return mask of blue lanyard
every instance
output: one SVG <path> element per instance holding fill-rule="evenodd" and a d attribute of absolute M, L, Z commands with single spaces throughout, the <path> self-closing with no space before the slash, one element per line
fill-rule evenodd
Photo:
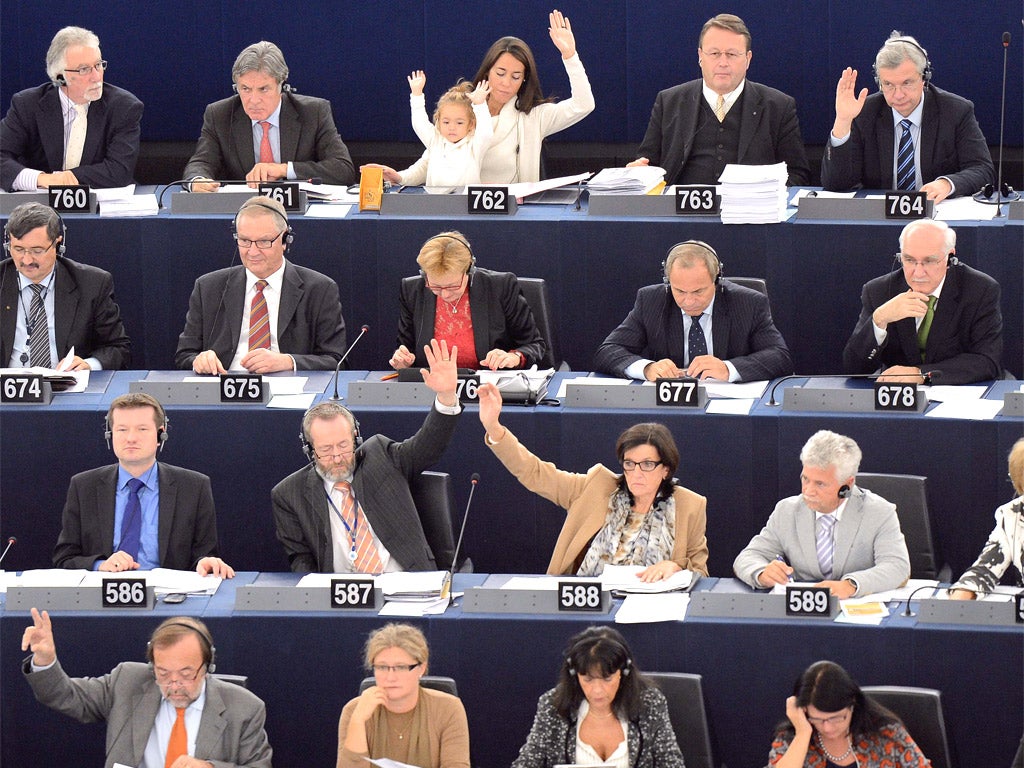
<path fill-rule="evenodd" d="M 350 539 L 350 548 L 349 559 L 354 562 L 357 556 L 356 543 L 358 534 L 359 522 L 359 505 L 355 498 L 354 488 L 349 492 L 353 500 L 353 519 L 354 525 L 350 525 L 333 501 L 329 492 L 325 490 L 325 494 L 332 509 L 342 523 L 348 534 Z"/>

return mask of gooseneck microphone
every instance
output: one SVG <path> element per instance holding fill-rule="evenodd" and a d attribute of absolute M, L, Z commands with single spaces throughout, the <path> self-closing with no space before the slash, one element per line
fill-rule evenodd
<path fill-rule="evenodd" d="M 162 209 L 164 196 L 169 189 L 176 186 L 185 189 L 189 188 L 189 185 L 197 179 L 195 177 L 187 179 L 181 179 L 170 182 L 165 185 L 158 196 L 158 209 Z M 313 177 L 305 179 L 283 179 L 273 182 L 263 182 L 266 183 L 307 183 L 316 185 L 323 184 L 322 177 Z M 202 183 L 215 183 L 223 185 L 230 184 L 244 184 L 259 183 L 244 179 L 204 179 Z"/>
<path fill-rule="evenodd" d="M 6 555 L 13 545 L 17 543 L 17 539 L 11 535 L 7 540 L 7 544 L 5 548 L 1 554 L 0 552 L 0 564 Z"/>
<path fill-rule="evenodd" d="M 464 513 L 459 535 L 453 555 L 451 566 L 447 571 L 441 591 L 441 599 L 447 599 L 451 604 L 451 590 L 454 571 L 458 565 L 458 558 L 461 548 L 468 518 L 468 514 L 473 498 L 476 487 L 480 479 L 480 474 L 474 472 L 471 477 L 471 488 Z"/>
<path fill-rule="evenodd" d="M 905 609 L 901 616 L 908 617 L 912 617 L 917 615 L 911 611 L 911 602 L 915 595 L 919 592 L 929 589 L 935 590 L 937 587 L 933 585 L 924 585 L 913 590 L 907 598 Z"/>
<path fill-rule="evenodd" d="M 352 350 L 365 334 L 368 330 L 368 325 L 363 324 L 361 328 L 360 332 L 356 339 L 350 345 L 338 362 L 336 366 L 334 377 L 334 390 L 330 400 L 338 402 L 341 398 L 339 394 L 338 381 L 341 367 L 344 363 Z"/>
<path fill-rule="evenodd" d="M 834 378 L 857 379 L 878 379 L 886 374 L 880 373 L 862 374 L 829 373 L 819 374 L 793 374 L 779 378 L 770 390 L 770 399 L 766 405 L 776 407 L 783 404 L 775 400 L 775 391 L 784 381 L 802 378 Z M 941 376 L 942 372 L 937 369 L 919 374 L 901 374 L 905 375 L 919 375 L 922 380 L 922 384 L 926 386 L 932 384 L 932 379 Z"/>
<path fill-rule="evenodd" d="M 995 217 L 1002 217 L 1002 203 L 1019 200 L 1021 195 L 1008 186 L 1004 189 L 1002 180 L 1003 164 L 1004 134 L 1006 95 L 1007 64 L 1008 50 L 1011 39 L 1011 34 L 1008 30 L 1002 34 L 1003 60 L 1003 70 L 1000 125 L 999 156 L 997 172 L 997 184 L 995 190 L 995 200 L 990 200 L 988 192 L 992 185 L 987 185 L 983 190 L 973 195 L 973 199 L 977 202 L 997 206 Z"/>

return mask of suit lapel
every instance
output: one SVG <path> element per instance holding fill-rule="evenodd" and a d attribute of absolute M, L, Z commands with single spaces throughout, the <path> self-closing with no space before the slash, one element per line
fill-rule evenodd
<path fill-rule="evenodd" d="M 37 121 L 40 137 L 49 167 L 49 172 L 63 170 L 64 154 L 64 118 L 59 93 L 59 88 L 53 87 L 40 100 Z"/>
<path fill-rule="evenodd" d="M 722 360 L 727 359 L 728 342 L 730 331 L 730 314 L 728 310 L 728 300 L 723 287 L 718 285 L 715 302 L 712 313 L 712 339 L 714 356 Z"/>
<path fill-rule="evenodd" d="M 109 543 L 113 551 L 120 542 L 121 532 L 114 530 L 115 517 L 116 494 L 118 478 L 118 464 L 105 467 L 99 483 L 95 486 L 95 507 L 96 517 L 101 539 L 105 545 Z"/>
<path fill-rule="evenodd" d="M 680 119 L 681 130 L 686 138 L 684 143 L 680 160 L 675 168 L 665 168 L 667 174 L 670 180 L 681 172 L 691 152 L 701 110 L 701 100 L 703 96 L 701 85 L 702 81 L 698 80 L 695 87 L 681 101 L 682 111 Z"/>
<path fill-rule="evenodd" d="M 307 509 L 312 510 L 313 525 L 317 527 L 318 533 L 316 539 L 320 551 L 316 554 L 322 572 L 334 572 L 332 537 L 330 525 L 330 513 L 323 480 L 311 465 L 307 472 L 303 489 L 304 503 Z"/>
<path fill-rule="evenodd" d="M 63 357 L 69 349 L 68 342 L 72 325 L 76 314 L 80 293 L 71 271 L 64 266 L 62 260 L 57 260 L 55 268 L 57 270 L 54 300 L 54 310 L 55 342 L 58 358 Z"/>
<path fill-rule="evenodd" d="M 279 134 L 280 160 L 283 164 L 297 157 L 297 151 L 302 127 L 297 113 L 289 95 L 285 94 L 282 99 L 282 105 L 280 115 L 280 129 Z"/>
<path fill-rule="evenodd" d="M 167 558 L 176 503 L 177 484 L 172 474 L 158 464 L 158 474 L 157 479 L 159 490 L 158 537 L 159 560 L 161 564 L 167 562 Z"/>
<path fill-rule="evenodd" d="M 229 365 L 234 356 L 238 345 L 242 318 L 244 311 L 246 272 L 244 267 L 239 266 L 232 270 L 226 278 L 227 283 L 223 299 L 224 311 L 220 313 L 220 321 L 226 325 L 227 335 L 229 344 L 224 350 L 216 349 L 225 365 Z M 216 327 L 211 329 L 210 338 L 215 341 L 220 333 Z"/>
<path fill-rule="evenodd" d="M 686 364 L 682 311 L 672 298 L 670 287 L 666 285 L 664 294 L 663 315 L 663 322 L 659 325 L 667 329 L 667 343 L 666 356 L 676 362 L 677 365 L 682 366 Z M 653 350 L 656 357 L 659 351 Z"/>
<path fill-rule="evenodd" d="M 854 487 L 852 496 L 848 500 L 841 519 L 837 522 L 834 533 L 833 574 L 834 578 L 846 572 L 846 565 L 848 561 L 863 518 L 864 493 L 861 489 Z"/>
<path fill-rule="evenodd" d="M 155 723 L 155 718 L 161 702 L 161 695 L 154 681 L 150 680 L 132 696 L 131 735 L 133 759 L 133 766 L 141 763 L 144 756 L 146 746 Z"/>
<path fill-rule="evenodd" d="M 206 677 L 206 698 L 202 712 L 199 728 L 196 738 L 195 755 L 216 755 L 220 753 L 218 747 L 222 740 L 222 735 L 227 723 L 225 713 L 227 708 L 221 694 L 220 683 L 216 680 Z M 227 685 L 232 683 L 222 683 Z"/>
<path fill-rule="evenodd" d="M 937 343 L 956 335 L 955 324 L 960 294 L 960 271 L 956 268 L 948 268 L 940 297 L 936 303 L 931 327 L 928 334 L 925 353 L 925 362 L 935 362 L 931 356 L 934 352 Z"/>
<path fill-rule="evenodd" d="M 896 185 L 893 176 L 894 150 L 895 137 L 892 110 L 886 103 L 879 113 L 876 131 L 879 166 L 876 170 L 879 179 L 889 182 L 883 186 L 890 189 Z"/>
<path fill-rule="evenodd" d="M 741 97 L 742 107 L 740 130 L 737 155 L 737 163 L 743 163 L 746 152 L 757 133 L 762 117 L 762 94 L 756 85 L 747 80 Z"/>
<path fill-rule="evenodd" d="M 931 87 L 925 86 L 922 120 L 920 135 L 920 171 L 924 184 L 933 178 L 932 170 L 938 136 L 939 125 L 938 102 Z"/>
<path fill-rule="evenodd" d="M 106 121 L 106 104 L 102 98 L 90 104 L 87 115 L 87 131 L 82 154 L 81 165 L 92 164 L 100 153 L 104 138 L 103 127 Z"/>
<path fill-rule="evenodd" d="M 255 154 L 252 121 L 244 111 L 240 99 L 234 104 L 230 130 L 235 150 L 235 164 L 243 176 L 251 170 L 255 164 Z"/>
<path fill-rule="evenodd" d="M 13 350 L 13 345 L 15 330 L 20 304 L 18 293 L 19 282 L 18 273 L 11 258 L 2 261 L 0 268 L 0 306 L 2 310 L 0 314 L 0 366 L 4 367 L 8 366 Z"/>
<path fill-rule="evenodd" d="M 811 565 L 813 572 L 820 574 L 820 566 L 818 562 L 816 546 L 817 516 L 801 499 L 796 521 L 797 544 L 799 548 L 799 555 L 791 559 L 790 563 L 800 560 Z"/>
<path fill-rule="evenodd" d="M 471 320 L 473 328 L 476 361 L 483 360 L 489 350 L 490 330 L 488 320 L 488 292 L 479 288 L 480 282 L 474 281 L 478 287 L 476 291 L 469 287 Z"/>
<path fill-rule="evenodd" d="M 289 346 L 282 341 L 291 323 L 303 294 L 303 281 L 297 270 L 291 265 L 286 263 L 283 276 L 277 323 L 277 336 L 279 347 Z"/>
<path fill-rule="evenodd" d="M 420 356 L 420 350 L 434 338 L 435 332 L 435 316 L 437 304 L 437 296 L 426 287 L 425 278 L 420 288 L 420 301 L 418 302 L 420 319 L 420 326 L 421 330 L 416 340 L 417 348 L 410 350 L 416 356 Z"/>

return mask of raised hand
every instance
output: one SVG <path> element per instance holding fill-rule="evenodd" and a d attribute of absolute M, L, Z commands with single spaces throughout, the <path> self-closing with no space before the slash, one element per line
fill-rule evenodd
<path fill-rule="evenodd" d="M 417 96 L 423 95 L 426 79 L 425 71 L 420 70 L 415 70 L 406 78 L 412 95 Z"/>
<path fill-rule="evenodd" d="M 429 369 L 420 369 L 424 380 L 428 387 L 437 393 L 439 402 L 447 406 L 454 406 L 458 402 L 455 394 L 457 382 L 457 347 L 453 346 L 449 352 L 446 340 L 432 339 L 429 345 L 424 347 L 424 352 Z"/>
<path fill-rule="evenodd" d="M 31 613 L 33 624 L 24 630 L 22 642 L 22 651 L 31 650 L 34 655 L 33 662 L 38 666 L 46 666 L 52 663 L 56 658 L 55 646 L 50 618 L 47 611 L 40 612 L 33 606 Z"/>
<path fill-rule="evenodd" d="M 842 74 L 836 88 L 836 98 L 835 103 L 836 117 L 832 133 L 839 140 L 849 134 L 852 122 L 860 113 L 867 99 L 868 89 L 864 88 L 857 95 L 856 88 L 857 71 L 847 66 Z"/>
<path fill-rule="evenodd" d="M 549 36 L 561 54 L 563 59 L 570 59 L 576 52 L 576 45 L 575 40 L 568 17 L 563 16 L 561 12 L 556 9 L 549 14 Z"/>
<path fill-rule="evenodd" d="M 489 82 L 486 80 L 482 80 L 477 84 L 475 89 L 469 95 L 470 101 L 475 105 L 477 105 L 485 103 L 490 92 Z"/>

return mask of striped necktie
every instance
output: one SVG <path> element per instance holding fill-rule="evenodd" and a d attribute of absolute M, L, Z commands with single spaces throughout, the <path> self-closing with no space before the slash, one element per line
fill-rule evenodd
<path fill-rule="evenodd" d="M 817 521 L 816 551 L 822 574 L 825 579 L 831 579 L 833 574 L 834 540 L 833 531 L 836 521 L 834 514 L 820 516 Z"/>
<path fill-rule="evenodd" d="M 34 283 L 29 286 L 34 293 L 30 304 L 28 324 L 30 366 L 48 368 L 52 367 L 47 316 L 43 296 L 46 289 L 42 285 Z"/>
<path fill-rule="evenodd" d="M 724 96 L 719 94 L 717 97 L 717 101 L 714 110 L 716 116 L 719 122 L 723 122 L 727 113 Z"/>
<path fill-rule="evenodd" d="M 353 571 L 362 573 L 379 574 L 383 571 L 383 565 L 369 529 L 369 525 L 352 491 L 351 484 L 343 481 L 335 484 L 334 488 L 344 496 L 341 511 L 341 516 L 350 540 L 350 557 Z"/>
<path fill-rule="evenodd" d="M 249 343 L 248 347 L 249 351 L 262 348 L 270 350 L 270 335 L 269 314 L 266 299 L 264 295 L 264 290 L 269 283 L 265 280 L 260 279 L 255 283 L 255 293 L 252 300 L 250 310 Z"/>
<path fill-rule="evenodd" d="M 910 120 L 904 118 L 900 123 L 902 130 L 897 157 L 897 190 L 916 190 L 915 176 L 914 145 L 910 130 L 912 124 Z"/>

